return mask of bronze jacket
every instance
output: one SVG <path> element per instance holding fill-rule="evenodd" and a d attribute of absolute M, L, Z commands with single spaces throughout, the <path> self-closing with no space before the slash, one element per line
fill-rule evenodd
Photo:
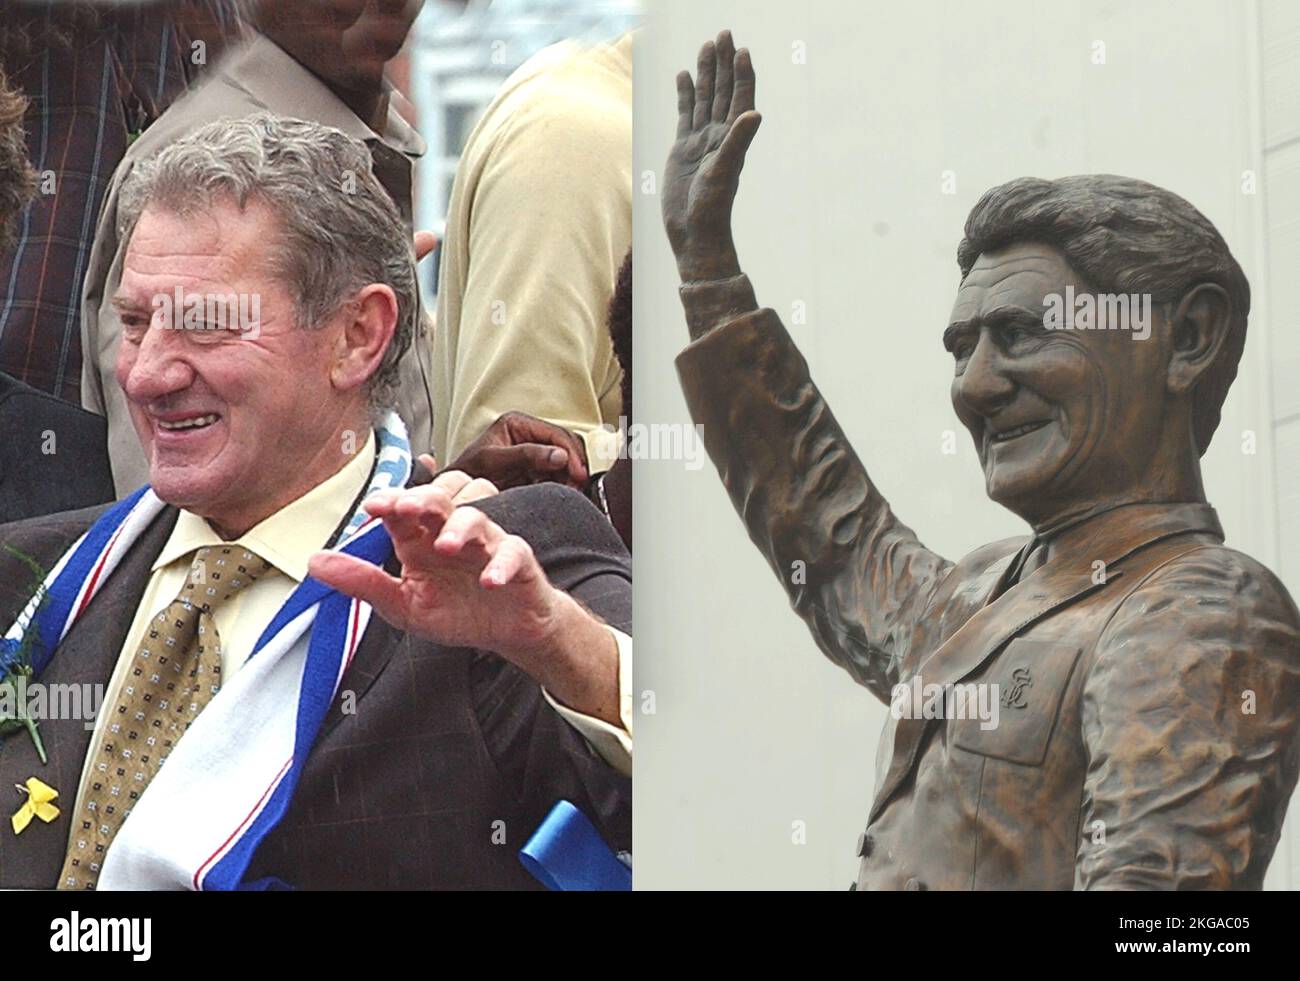
<path fill-rule="evenodd" d="M 985 545 L 954 565 L 924 547 L 880 496 L 814 384 L 803 359 L 774 312 L 764 309 L 736 317 L 692 343 L 676 362 L 689 406 L 735 506 L 824 653 L 891 708 L 878 752 L 874 802 L 859 845 L 861 889 L 1259 888 L 1276 844 L 1300 764 L 1300 613 L 1278 580 L 1254 559 L 1227 548 L 1213 509 L 1203 503 L 1142 504 L 1113 508 L 1059 533 L 1044 564 L 1016 582 L 1012 565 L 1026 538 Z M 897 685 L 915 685 L 998 685 L 997 726 L 974 718 L 908 718 Z"/>

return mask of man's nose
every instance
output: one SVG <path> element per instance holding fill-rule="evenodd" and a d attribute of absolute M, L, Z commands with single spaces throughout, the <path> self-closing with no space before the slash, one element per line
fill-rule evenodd
<path fill-rule="evenodd" d="M 994 414 L 1008 403 L 1014 396 L 1016 388 L 1014 381 L 1008 376 L 1006 359 L 987 329 L 982 330 L 971 355 L 962 374 L 957 380 L 957 397 L 972 411 L 986 417 Z"/>
<path fill-rule="evenodd" d="M 193 371 L 181 355 L 181 331 L 153 322 L 143 333 L 122 385 L 126 393 L 133 401 L 144 402 L 183 390 L 192 382 Z"/>

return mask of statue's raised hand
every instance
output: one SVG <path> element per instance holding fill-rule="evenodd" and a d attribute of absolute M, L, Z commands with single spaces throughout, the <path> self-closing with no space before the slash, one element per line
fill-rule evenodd
<path fill-rule="evenodd" d="M 747 150 L 762 120 L 754 108 L 755 77 L 747 49 L 735 50 L 730 31 L 722 31 L 715 42 L 706 42 L 700 50 L 696 81 L 685 70 L 677 75 L 678 109 L 679 115 L 676 137 L 666 167 L 662 205 L 665 225 L 683 283 L 727 278 L 740 273 L 731 231 L 731 210 Z"/>

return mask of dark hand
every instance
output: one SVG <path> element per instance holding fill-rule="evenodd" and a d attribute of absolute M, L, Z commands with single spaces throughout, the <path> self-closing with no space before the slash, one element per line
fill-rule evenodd
<path fill-rule="evenodd" d="M 747 150 L 762 120 L 754 108 L 755 77 L 747 49 L 735 50 L 729 31 L 722 31 L 715 42 L 707 42 L 700 50 L 696 82 L 686 70 L 677 75 L 679 119 L 676 138 L 666 165 L 662 206 L 664 221 L 683 283 L 730 278 L 740 273 L 731 231 L 731 212 Z"/>
<path fill-rule="evenodd" d="M 561 427 L 520 412 L 508 412 L 500 417 L 466 448 L 452 464 L 450 468 L 490 481 L 501 489 L 547 481 L 559 482 L 584 492 L 588 481 L 585 445 L 577 435 Z"/>

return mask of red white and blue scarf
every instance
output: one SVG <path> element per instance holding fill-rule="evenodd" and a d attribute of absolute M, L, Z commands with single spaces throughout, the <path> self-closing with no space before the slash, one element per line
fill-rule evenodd
<path fill-rule="evenodd" d="M 98 885 L 100 889 L 256 889 L 278 886 L 274 881 L 244 882 L 244 874 L 259 844 L 285 815 L 309 753 L 370 619 L 370 605 L 333 590 L 309 576 L 291 595 L 258 640 L 247 660 L 199 715 L 140 798 L 109 849 Z M 61 558 L 5 638 L 19 645 L 28 630 L 38 631 L 31 664 L 37 677 L 56 654 L 64 638 L 110 577 L 126 553 L 166 506 L 147 486 L 110 508 Z M 404 424 L 391 412 L 378 432 L 377 462 L 366 494 L 406 484 L 412 467 Z M 336 549 L 382 566 L 392 554 L 392 543 L 384 527 L 358 507 Z"/>

